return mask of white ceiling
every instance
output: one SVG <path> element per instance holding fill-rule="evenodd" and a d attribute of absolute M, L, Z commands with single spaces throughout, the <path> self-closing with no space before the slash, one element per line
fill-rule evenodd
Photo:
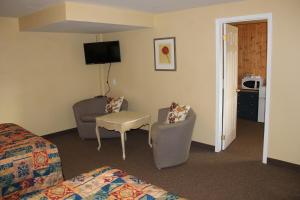
<path fill-rule="evenodd" d="M 208 5 L 238 1 L 242 0 L 68 0 L 72 2 L 77 2 L 89 4 L 110 6 L 124 8 L 148 12 L 158 13 L 177 10 L 190 8 Z M 0 0 L 0 16 L 7 17 L 17 17 L 24 16 L 58 3 L 64 2 L 67 0 Z"/>

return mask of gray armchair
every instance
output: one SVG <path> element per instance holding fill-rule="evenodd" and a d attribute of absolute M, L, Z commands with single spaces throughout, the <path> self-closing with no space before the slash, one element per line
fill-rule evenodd
<path fill-rule="evenodd" d="M 158 117 L 158 121 L 152 125 L 152 129 L 151 133 L 153 146 L 153 150 L 154 160 L 156 165 L 158 169 L 169 167 L 181 164 L 188 160 L 192 136 L 193 129 L 195 122 L 196 116 L 193 110 L 190 109 L 185 121 L 179 122 L 172 124 L 167 124 L 165 123 L 167 116 L 169 108 L 164 108 L 159 110 Z"/>
<path fill-rule="evenodd" d="M 78 131 L 81 138 L 84 139 L 96 138 L 95 125 L 96 127 L 96 117 L 98 116 L 105 115 L 105 108 L 107 101 L 107 97 L 95 97 L 97 98 L 93 98 L 80 101 L 73 105 L 73 109 L 77 126 Z M 100 127 L 99 131 L 101 135 L 101 138 L 108 138 L 119 137 L 120 135 L 118 132 L 114 131 L 110 131 Z M 121 108 L 121 110 L 127 110 L 128 108 L 128 104 L 127 100 L 124 99 Z"/>

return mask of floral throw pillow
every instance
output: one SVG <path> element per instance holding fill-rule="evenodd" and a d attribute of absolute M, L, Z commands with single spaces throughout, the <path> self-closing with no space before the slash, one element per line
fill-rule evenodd
<path fill-rule="evenodd" d="M 107 103 L 105 108 L 105 112 L 107 113 L 111 113 L 118 112 L 120 111 L 121 107 L 124 97 L 112 98 L 114 97 L 107 97 Z"/>
<path fill-rule="evenodd" d="M 170 107 L 167 117 L 166 123 L 169 124 L 175 123 L 178 122 L 183 121 L 185 120 L 190 108 L 190 106 L 188 105 L 178 105 L 178 104 L 173 102 Z"/>

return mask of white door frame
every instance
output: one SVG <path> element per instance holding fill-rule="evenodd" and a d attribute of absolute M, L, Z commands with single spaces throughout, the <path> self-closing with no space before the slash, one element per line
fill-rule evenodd
<path fill-rule="evenodd" d="M 270 102 L 271 80 L 271 67 L 272 45 L 272 13 L 265 13 L 263 14 L 251 15 L 245 16 L 241 16 L 226 18 L 220 18 L 216 20 L 216 97 L 217 95 L 216 102 L 216 122 L 215 145 L 215 152 L 220 152 L 222 148 L 222 143 L 221 139 L 222 135 L 222 129 L 223 107 L 223 45 L 223 41 L 222 28 L 223 24 L 230 23 L 243 22 L 250 21 L 267 20 L 267 65 L 266 88 L 266 94 L 265 117 L 264 132 L 263 153 L 262 162 L 266 164 L 267 162 L 268 151 L 269 131 L 269 124 Z"/>

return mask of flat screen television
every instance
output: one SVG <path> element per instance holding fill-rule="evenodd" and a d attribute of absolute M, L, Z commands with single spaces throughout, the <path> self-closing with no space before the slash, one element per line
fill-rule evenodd
<path fill-rule="evenodd" d="M 86 64 L 99 64 L 110 63 L 121 62 L 120 49 L 119 45 L 119 41 L 110 41 L 108 42 L 104 42 L 86 43 L 84 44 L 84 48 L 85 60 Z"/>

